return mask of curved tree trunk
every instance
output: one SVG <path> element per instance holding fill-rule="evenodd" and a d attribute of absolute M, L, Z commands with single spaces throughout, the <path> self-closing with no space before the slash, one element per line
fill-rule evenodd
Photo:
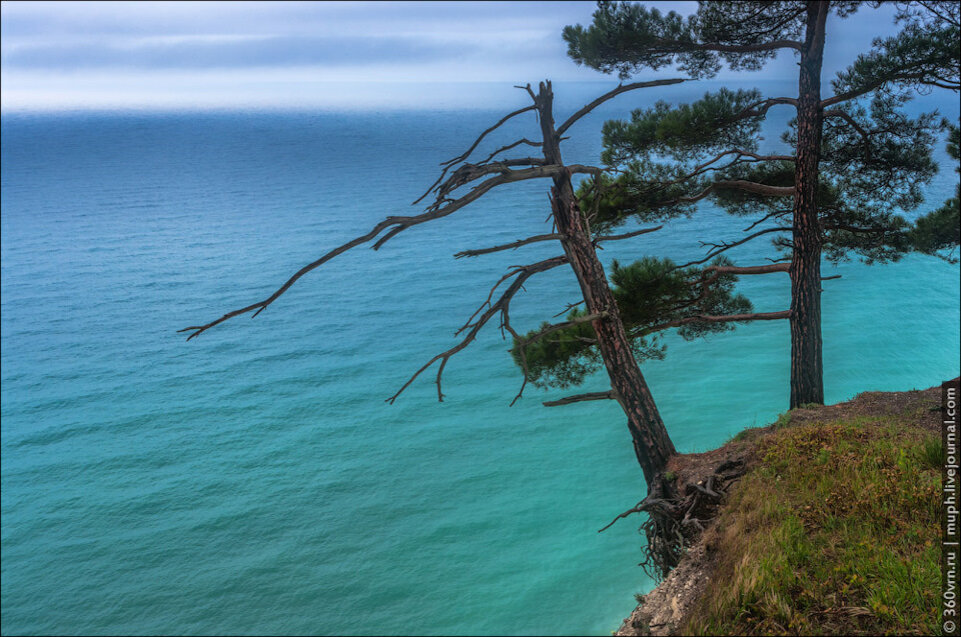
<path fill-rule="evenodd" d="M 592 322 L 600 352 L 610 379 L 612 388 L 627 417 L 636 455 L 649 486 L 654 484 L 655 479 L 664 469 L 669 458 L 676 453 L 644 378 L 635 359 L 602 265 L 597 257 L 585 218 L 578 209 L 569 172 L 554 177 L 552 207 L 558 234 L 565 236 L 561 241 L 581 288 L 588 312 L 606 315 Z M 536 100 L 544 142 L 544 155 L 548 164 L 562 165 L 558 135 L 554 127 L 552 106 L 553 96 L 550 82 L 541 82 Z"/>
<path fill-rule="evenodd" d="M 828 2 L 810 1 L 808 5 L 806 34 L 800 61 L 795 185 L 797 190 L 793 210 L 793 253 L 790 271 L 792 285 L 790 409 L 809 403 L 824 404 L 822 351 L 820 267 L 821 253 L 821 240 L 817 206 L 818 172 L 823 118 L 820 93 L 820 80 Z"/>

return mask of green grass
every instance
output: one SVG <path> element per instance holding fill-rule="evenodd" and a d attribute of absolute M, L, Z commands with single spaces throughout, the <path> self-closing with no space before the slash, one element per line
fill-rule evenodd
<path fill-rule="evenodd" d="M 940 586 L 939 515 L 941 443 L 925 432 L 897 418 L 853 418 L 841 421 L 790 426 L 790 416 L 780 419 L 774 432 L 758 441 L 758 464 L 733 490 L 728 503 L 705 539 L 718 558 L 714 576 L 683 634 L 929 634 L 938 633 L 938 599 Z"/>
<path fill-rule="evenodd" d="M 780 414 L 777 420 L 774 424 L 775 429 L 781 429 L 786 427 L 790 425 L 791 421 L 791 412 L 786 412 L 781 414 Z"/>

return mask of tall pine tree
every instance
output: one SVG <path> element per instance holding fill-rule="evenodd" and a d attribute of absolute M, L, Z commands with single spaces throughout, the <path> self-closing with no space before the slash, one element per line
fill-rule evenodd
<path fill-rule="evenodd" d="M 725 63 L 732 70 L 757 71 L 783 49 L 798 57 L 798 95 L 769 97 L 756 90 L 721 90 L 691 104 L 673 106 L 665 103 L 633 113 L 630 121 L 610 122 L 604 128 L 605 164 L 616 169 L 618 176 L 596 189 L 610 223 L 687 208 L 709 198 L 733 213 L 753 216 L 752 234 L 740 241 L 717 244 L 700 264 L 745 241 L 773 235 L 775 245 L 786 253 L 776 262 L 791 278 L 791 408 L 807 403 L 823 403 L 820 260 L 858 256 L 869 262 L 895 259 L 919 244 L 922 235 L 895 212 L 917 207 L 922 201 L 920 187 L 937 169 L 930 152 L 944 124 L 934 113 L 910 118 L 902 108 L 914 92 L 931 87 L 959 90 L 958 12 L 956 3 L 936 2 L 900 5 L 897 17 L 902 29 L 897 36 L 878 40 L 832 82 L 833 96 L 822 96 L 822 64 L 829 13 L 848 19 L 866 3 L 807 1 L 701 2 L 696 13 L 687 18 L 629 3 L 600 2 L 589 27 L 571 26 L 563 30 L 571 58 L 580 63 L 625 79 L 635 73 L 674 65 L 694 78 L 712 78 Z M 783 138 L 794 151 L 780 156 L 757 152 L 761 122 L 772 107 L 791 107 L 796 114 Z"/>

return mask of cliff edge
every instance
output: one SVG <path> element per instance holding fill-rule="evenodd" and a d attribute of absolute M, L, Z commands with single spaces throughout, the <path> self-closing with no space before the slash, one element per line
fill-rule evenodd
<path fill-rule="evenodd" d="M 662 583 L 639 600 L 640 604 L 617 631 L 618 635 L 693 635 L 818 634 L 826 635 L 935 634 L 938 628 L 940 573 L 940 508 L 942 456 L 940 415 L 941 387 L 921 391 L 864 393 L 845 403 L 792 410 L 767 427 L 747 429 L 721 447 L 710 452 L 677 456 L 668 467 L 671 475 L 689 488 L 721 467 L 740 465 L 739 477 L 729 485 L 711 520 L 702 520 L 705 529 Z"/>

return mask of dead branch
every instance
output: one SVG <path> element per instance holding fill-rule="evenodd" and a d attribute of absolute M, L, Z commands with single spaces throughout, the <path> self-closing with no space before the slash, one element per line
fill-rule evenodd
<path fill-rule="evenodd" d="M 593 392 L 569 396 L 553 401 L 548 401 L 542 403 L 547 407 L 561 406 L 579 402 L 601 400 L 612 400 L 616 399 L 613 390 L 609 390 L 605 392 Z"/>
<path fill-rule="evenodd" d="M 564 238 L 564 235 L 556 233 L 537 235 L 510 243 L 496 246 L 489 248 L 462 251 L 454 254 L 454 258 L 472 257 L 510 249 L 515 249 L 522 246 L 537 242 L 552 240 L 560 240 Z"/>
<path fill-rule="evenodd" d="M 602 95 L 579 110 L 566 120 L 561 126 L 556 129 L 556 134 L 559 138 L 571 126 L 581 118 L 589 113 L 595 108 L 601 104 L 625 92 L 643 88 L 676 84 L 683 82 L 688 80 L 681 78 L 675 78 L 673 79 L 659 80 L 644 82 L 639 82 L 625 85 L 621 84 L 614 89 Z"/>
<path fill-rule="evenodd" d="M 490 174 L 507 174 L 512 167 L 525 166 L 543 166 L 547 162 L 542 158 L 527 157 L 527 158 L 504 159 L 489 163 L 474 164 L 466 163 L 457 168 L 443 183 L 436 184 L 430 189 L 436 191 L 436 201 L 443 201 L 449 193 L 468 183 Z M 428 191 L 424 196 L 432 192 Z"/>
<path fill-rule="evenodd" d="M 539 147 L 543 146 L 543 143 L 531 141 L 525 138 L 523 138 L 510 144 L 504 146 L 494 151 L 486 158 L 479 163 L 483 164 L 488 163 L 498 154 L 514 148 L 522 144 L 531 145 L 529 146 Z"/>
<path fill-rule="evenodd" d="M 764 274 L 776 272 L 788 272 L 790 268 L 790 263 L 780 263 L 776 264 L 755 266 L 709 266 L 704 268 L 704 272 L 711 271 L 722 274 L 727 273 L 742 275 Z"/>
<path fill-rule="evenodd" d="M 749 225 L 749 226 L 743 230 L 747 232 L 751 230 L 762 223 L 772 218 L 780 218 L 784 216 L 793 212 L 791 209 L 780 209 L 767 214 L 765 216 Z"/>
<path fill-rule="evenodd" d="M 477 147 L 486 136 L 498 128 L 511 118 L 537 108 L 535 104 L 517 110 L 505 116 L 495 124 L 481 133 L 475 140 L 473 144 L 461 155 L 450 160 L 441 163 L 440 165 L 444 167 L 436 182 L 420 197 L 413 204 L 417 204 L 427 196 L 438 184 L 442 182 L 447 171 L 454 165 L 466 159 Z"/>
<path fill-rule="evenodd" d="M 583 300 L 573 303 L 568 303 L 565 308 L 565 309 L 552 316 L 552 318 L 556 318 L 585 303 L 586 302 Z"/>
<path fill-rule="evenodd" d="M 616 235 L 602 235 L 594 238 L 594 244 L 604 241 L 622 240 L 657 231 L 663 228 L 663 224 L 659 226 L 640 230 Z"/>
<path fill-rule="evenodd" d="M 747 107 L 726 123 L 729 123 L 750 117 L 764 116 L 770 108 L 776 105 L 792 105 L 796 107 L 799 101 L 795 98 L 780 97 L 782 98 L 769 98 L 761 100 Z"/>
<path fill-rule="evenodd" d="M 719 254 L 734 247 L 741 245 L 762 235 L 774 232 L 791 232 L 793 229 L 789 227 L 774 227 L 758 231 L 741 240 L 735 242 L 718 244 L 712 244 L 702 243 L 702 245 L 711 245 L 713 246 L 705 258 L 677 266 L 676 269 L 680 269 L 704 263 L 710 260 Z"/>
<path fill-rule="evenodd" d="M 473 319 L 484 310 L 485 307 L 489 306 L 495 292 L 502 283 L 522 272 L 526 266 L 511 266 L 512 269 L 500 278 L 492 287 L 486 299 L 468 319 L 464 325 L 455 332 L 454 337 L 473 326 Z M 568 258 L 566 257 L 556 257 L 562 259 L 565 264 Z"/>
<path fill-rule="evenodd" d="M 391 228 L 386 234 L 376 241 L 372 247 L 377 250 L 389 240 L 406 229 L 422 223 L 447 216 L 478 199 L 496 186 L 528 179 L 554 176 L 564 170 L 593 173 L 599 169 L 595 167 L 579 165 L 565 166 L 552 165 L 509 171 L 481 182 L 465 195 L 457 199 L 440 201 L 433 204 L 423 214 L 411 216 L 389 216 L 375 226 L 371 231 L 337 247 L 299 270 L 268 298 L 240 309 L 230 312 L 215 320 L 203 325 L 195 325 L 177 331 L 193 333 L 188 336 L 188 341 L 209 329 L 231 318 L 253 311 L 255 316 L 265 309 L 290 288 L 301 277 L 339 255 L 353 248 L 373 240 L 385 230 Z"/>
<path fill-rule="evenodd" d="M 477 147 L 486 136 L 498 128 L 510 119 L 516 116 L 532 110 L 536 110 L 537 106 L 533 104 L 509 113 L 502 118 L 495 124 L 484 131 L 477 137 L 472 145 L 462 154 L 456 157 L 446 161 L 441 164 L 449 166 L 460 162 L 466 159 Z"/>
<path fill-rule="evenodd" d="M 474 322 L 466 336 L 455 346 L 435 356 L 417 370 L 403 386 L 391 397 L 385 401 L 392 404 L 413 382 L 420 374 L 436 362 L 441 360 L 441 366 L 435 382 L 437 386 L 438 400 L 442 402 L 443 398 L 441 383 L 441 373 L 446 363 L 453 355 L 467 347 L 476 337 L 481 328 L 494 316 L 500 313 L 505 314 L 502 318 L 506 324 L 506 313 L 509 308 L 509 304 L 514 295 L 522 288 L 525 281 L 535 274 L 558 266 L 567 262 L 567 258 L 563 255 L 529 265 L 519 267 L 516 271 L 508 274 L 515 279 L 497 301 L 489 305 L 488 309 Z"/>
<path fill-rule="evenodd" d="M 764 155 L 741 149 L 732 149 L 721 152 L 712 158 L 693 168 L 690 172 L 670 181 L 660 182 L 658 185 L 663 187 L 682 183 L 711 171 L 721 171 L 726 170 L 737 164 L 754 163 L 769 161 L 796 161 L 796 157 L 789 155 Z M 735 155 L 729 163 L 718 166 L 714 164 L 729 155 Z M 749 157 L 751 161 L 742 160 L 742 157 Z M 733 184 L 737 182 L 717 182 Z M 749 184 L 754 182 L 744 182 Z"/>
<path fill-rule="evenodd" d="M 530 82 L 525 85 L 514 85 L 514 88 L 523 89 L 529 94 L 532 99 L 536 101 L 536 96 L 531 87 Z"/>
<path fill-rule="evenodd" d="M 791 309 L 777 312 L 761 313 L 752 313 L 732 315 L 697 315 L 664 323 L 648 328 L 641 329 L 631 332 L 631 337 L 637 337 L 672 328 L 698 322 L 706 322 L 710 323 L 789 319 L 792 313 Z"/>

